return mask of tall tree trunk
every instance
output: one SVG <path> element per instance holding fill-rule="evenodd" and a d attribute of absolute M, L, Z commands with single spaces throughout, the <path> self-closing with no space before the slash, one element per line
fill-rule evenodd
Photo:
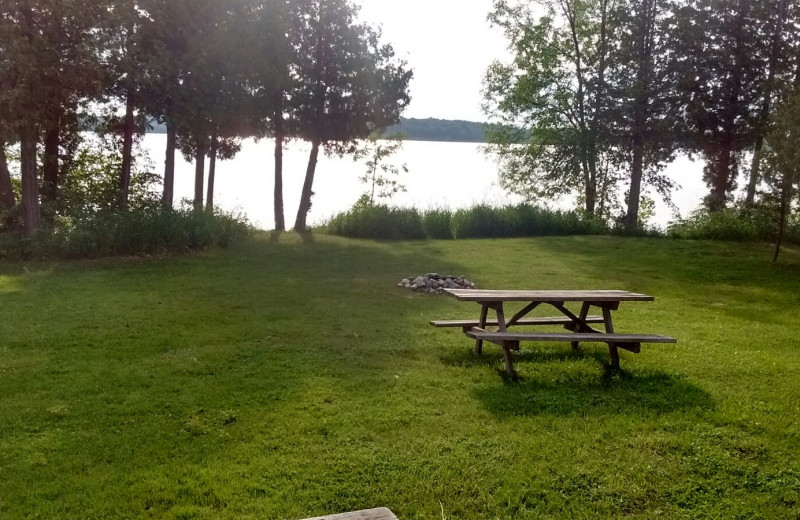
<path fill-rule="evenodd" d="M 195 181 L 194 200 L 193 204 L 196 211 L 201 211 L 203 207 L 204 169 L 205 165 L 206 148 L 205 143 L 200 140 L 197 144 L 196 148 L 195 163 L 196 161 Z"/>
<path fill-rule="evenodd" d="M 218 143 L 218 139 L 216 135 L 212 136 L 212 137 L 209 155 L 209 170 L 206 203 L 206 210 L 212 214 L 214 210 L 214 188 L 216 167 Z"/>
<path fill-rule="evenodd" d="M 781 41 L 787 16 L 788 0 L 780 0 L 778 10 L 775 27 L 772 36 L 764 94 L 759 119 L 762 127 L 756 138 L 745 202 L 747 208 L 752 207 L 755 201 L 756 188 L 760 179 L 760 165 L 765 134 L 767 130 L 767 123 L 771 112 L 772 98 L 775 88 L 773 84 L 781 48 Z"/>
<path fill-rule="evenodd" d="M 6 152 L 6 144 L 4 140 L 0 139 L 0 212 L 4 213 L 10 211 L 15 206 L 16 202 L 7 161 Z"/>
<path fill-rule="evenodd" d="M 28 123 L 21 133 L 21 172 L 22 194 L 22 216 L 24 229 L 27 234 L 31 234 L 39 228 L 41 221 L 38 183 L 36 167 L 37 155 L 37 136 L 38 132 L 34 124 Z"/>
<path fill-rule="evenodd" d="M 307 231 L 307 215 L 311 208 L 311 200 L 313 193 L 312 189 L 315 172 L 319 154 L 320 142 L 319 138 L 312 141 L 312 146 L 309 159 L 299 207 L 294 229 L 301 233 Z"/>
<path fill-rule="evenodd" d="M 126 110 L 123 128 L 123 150 L 122 163 L 119 182 L 119 203 L 121 207 L 127 207 L 129 198 L 132 158 L 132 154 L 133 138 L 135 129 L 134 112 L 134 98 L 132 93 L 129 89 L 127 96 L 126 103 Z"/>
<path fill-rule="evenodd" d="M 628 232 L 632 232 L 639 228 L 639 213 L 643 173 L 644 147 L 643 139 L 634 136 L 632 153 L 631 176 L 631 181 L 628 200 L 628 206 L 625 221 L 625 227 Z"/>
<path fill-rule="evenodd" d="M 166 150 L 163 193 L 162 202 L 165 207 L 172 209 L 174 204 L 174 188 L 175 166 L 175 156 L 177 145 L 177 135 L 174 125 L 168 120 L 166 124 L 167 128 L 167 145 Z"/>
<path fill-rule="evenodd" d="M 710 184 L 711 191 L 705 201 L 710 212 L 720 211 L 726 208 L 728 196 L 736 184 L 736 174 L 739 169 L 734 155 L 739 151 L 735 145 L 736 133 L 737 106 L 740 102 L 744 72 L 744 60 L 745 56 L 743 28 L 747 10 L 749 6 L 747 1 L 740 1 L 737 8 L 738 12 L 737 17 L 738 23 L 736 32 L 734 36 L 735 40 L 734 61 L 736 68 L 732 71 L 724 108 L 723 126 L 718 148 L 713 152 L 714 157 L 707 167 L 707 180 Z"/>
<path fill-rule="evenodd" d="M 716 212 L 725 209 L 729 193 L 732 188 L 734 180 L 731 177 L 734 150 L 733 149 L 732 136 L 726 136 L 714 155 L 709 159 L 707 167 L 706 176 L 707 181 L 710 186 L 710 192 L 705 201 L 707 207 L 710 212 Z"/>
<path fill-rule="evenodd" d="M 779 227 L 773 259 L 773 263 L 777 262 L 784 237 L 787 220 L 791 202 L 791 196 L 792 186 L 791 179 L 788 175 L 784 174 L 781 184 L 780 204 L 779 213 Z"/>
<path fill-rule="evenodd" d="M 275 145 L 274 156 L 275 160 L 274 167 L 275 173 L 274 196 L 274 212 L 275 230 L 280 231 L 285 231 L 285 225 L 283 195 L 283 144 L 284 140 L 283 129 L 283 119 L 282 114 L 276 112 L 275 127 Z"/>
<path fill-rule="evenodd" d="M 59 174 L 60 124 L 60 118 L 56 117 L 45 136 L 44 151 L 44 159 L 42 171 L 41 203 L 43 216 L 46 221 L 52 221 L 55 215 L 55 206 L 57 197 Z"/>
<path fill-rule="evenodd" d="M 647 137 L 648 106 L 650 98 L 650 89 L 653 54 L 652 46 L 654 37 L 656 10 L 655 2 L 651 0 L 645 0 L 638 5 L 641 11 L 637 13 L 638 31 L 638 37 L 636 41 L 636 51 L 637 67 L 634 88 L 633 125 L 631 129 L 632 149 L 631 179 L 625 223 L 626 230 L 630 232 L 635 231 L 639 225 L 639 214 L 644 165 L 644 156 Z"/>

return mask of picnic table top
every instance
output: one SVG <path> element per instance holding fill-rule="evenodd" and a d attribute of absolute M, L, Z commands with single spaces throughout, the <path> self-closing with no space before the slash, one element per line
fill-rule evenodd
<path fill-rule="evenodd" d="M 461 301 L 488 302 L 510 301 L 545 302 L 566 302 L 570 301 L 593 302 L 653 301 L 654 297 L 643 294 L 620 290 L 496 290 L 474 289 L 444 289 L 444 291 Z"/>
<path fill-rule="evenodd" d="M 341 514 L 310 518 L 305 520 L 397 520 L 396 516 L 387 508 L 378 508 L 374 509 L 353 512 Z"/>

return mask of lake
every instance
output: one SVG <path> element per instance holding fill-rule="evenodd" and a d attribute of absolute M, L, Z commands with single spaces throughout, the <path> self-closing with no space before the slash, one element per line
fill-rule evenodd
<path fill-rule="evenodd" d="M 425 209 L 443 207 L 458 209 L 481 203 L 496 205 L 520 202 L 520 198 L 504 191 L 498 184 L 498 168 L 493 159 L 483 153 L 481 144 L 406 141 L 403 148 L 394 158 L 396 163 L 408 165 L 409 172 L 399 179 L 408 191 L 394 195 L 391 203 Z M 226 211 L 241 211 L 259 228 L 270 229 L 274 228 L 273 209 L 273 141 L 245 140 L 240 153 L 232 161 L 218 161 L 215 185 L 215 203 Z M 365 166 L 348 158 L 326 157 L 321 153 L 315 179 L 313 205 L 309 217 L 310 225 L 322 223 L 336 213 L 349 209 L 367 188 L 358 178 L 364 174 Z M 672 196 L 681 216 L 685 216 L 698 207 L 706 191 L 701 174 L 703 164 L 681 156 L 666 171 L 682 187 Z M 284 202 L 287 227 L 291 227 L 295 219 L 306 168 L 310 144 L 300 142 L 289 144 L 284 154 Z M 194 190 L 194 166 L 176 154 L 175 198 L 192 199 Z M 147 134 L 142 143 L 160 172 L 166 144 L 166 136 L 162 134 Z M 672 210 L 659 200 L 653 224 L 663 227 L 673 218 Z M 569 209 L 573 201 L 563 200 L 550 206 Z"/>

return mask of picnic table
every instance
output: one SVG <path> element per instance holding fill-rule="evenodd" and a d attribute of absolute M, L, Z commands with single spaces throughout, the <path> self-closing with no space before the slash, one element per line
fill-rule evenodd
<path fill-rule="evenodd" d="M 619 334 L 614 331 L 612 312 L 618 310 L 622 302 L 645 302 L 654 301 L 654 297 L 643 294 L 619 290 L 488 290 L 444 289 L 446 293 L 461 301 L 476 302 L 482 307 L 478 320 L 435 320 L 430 323 L 436 327 L 460 327 L 466 335 L 476 341 L 476 353 L 481 354 L 484 341 L 498 344 L 503 350 L 506 371 L 512 378 L 516 376 L 513 361 L 512 351 L 519 351 L 521 341 L 533 341 L 537 342 L 558 341 L 570 342 L 575 350 L 581 342 L 600 342 L 608 344 L 612 368 L 619 369 L 619 349 L 639 354 L 642 343 L 677 343 L 675 338 L 651 334 Z M 510 327 L 560 325 L 571 332 L 529 332 L 509 331 Z M 559 311 L 561 315 L 556 317 L 527 317 L 531 312 L 542 305 L 548 305 Z M 510 302 L 524 302 L 523 308 L 507 319 L 504 306 Z M 576 315 L 565 306 L 570 302 L 581 303 L 580 310 Z M 600 309 L 601 315 L 589 315 L 592 306 Z M 591 324 L 603 324 L 603 331 L 595 329 Z M 494 311 L 495 319 L 489 319 L 489 311 Z"/>
<path fill-rule="evenodd" d="M 384 507 L 335 515 L 310 518 L 305 520 L 397 520 L 396 516 L 388 509 Z"/>

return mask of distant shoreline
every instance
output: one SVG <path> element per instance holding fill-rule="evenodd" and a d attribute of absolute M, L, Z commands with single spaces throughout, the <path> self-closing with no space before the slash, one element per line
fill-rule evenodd
<path fill-rule="evenodd" d="M 410 118 L 402 120 L 400 124 L 388 128 L 385 133 L 389 135 L 399 133 L 405 134 L 405 139 L 411 141 L 446 142 L 475 143 L 479 144 L 486 143 L 485 129 L 486 125 L 482 123 L 462 120 L 447 120 L 432 118 L 423 119 Z M 166 126 L 156 123 L 148 133 L 159 134 L 166 134 Z"/>

